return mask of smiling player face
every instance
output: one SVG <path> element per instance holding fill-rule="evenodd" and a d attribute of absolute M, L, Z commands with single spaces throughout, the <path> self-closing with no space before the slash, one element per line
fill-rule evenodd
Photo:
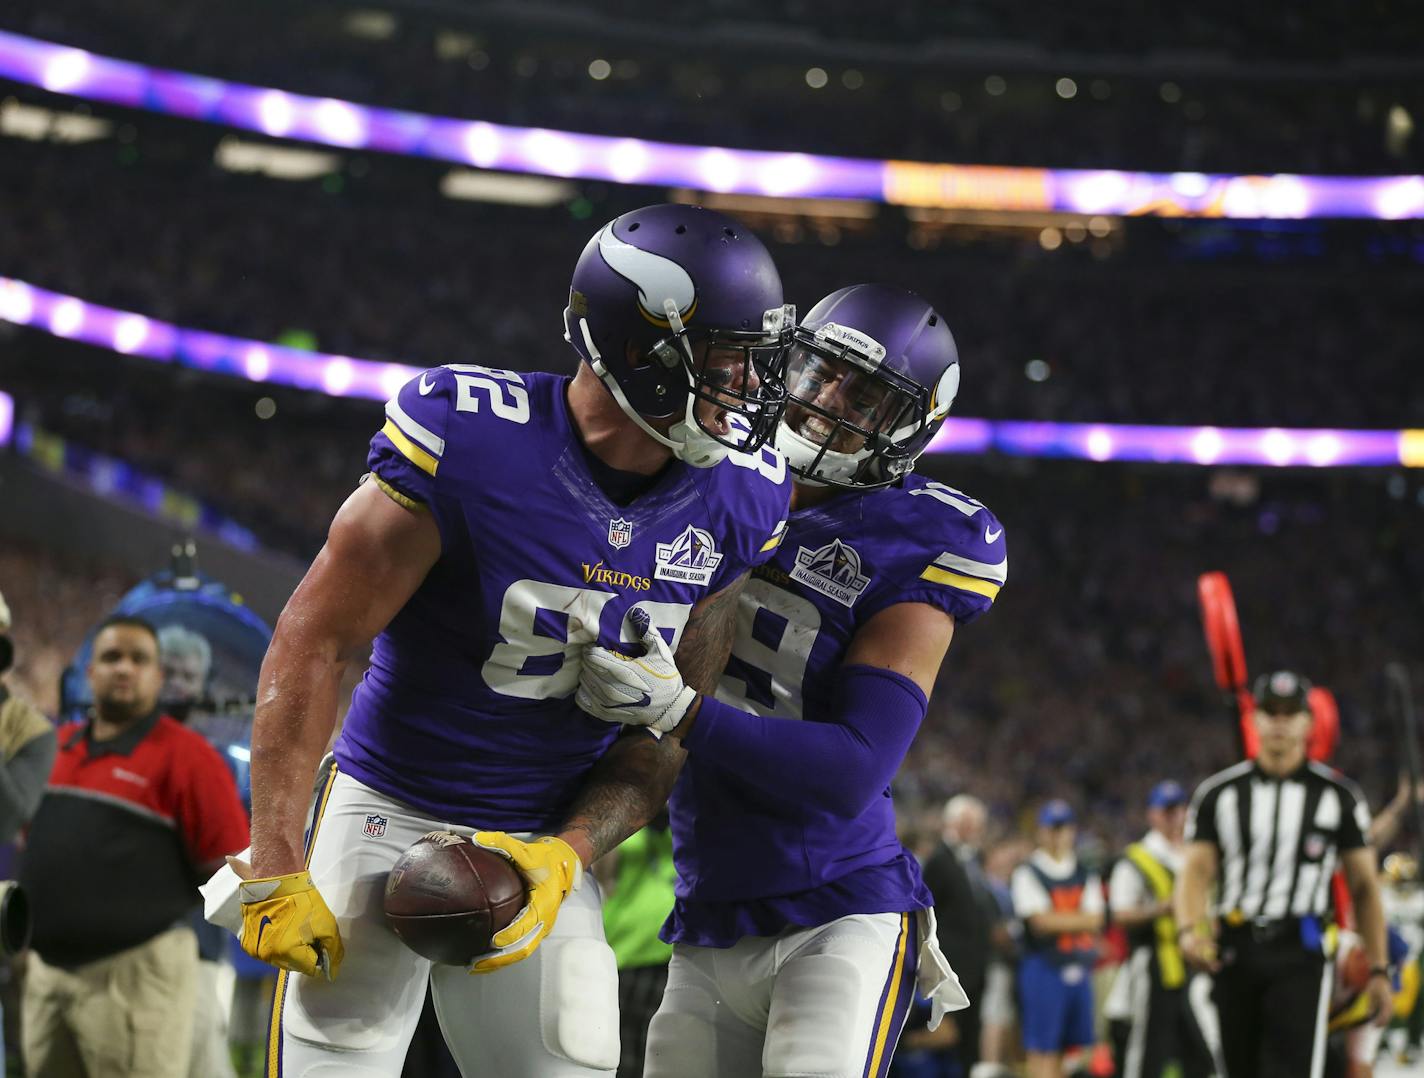
<path fill-rule="evenodd" d="M 698 342 L 693 345 L 694 359 L 705 385 L 718 400 L 733 408 L 740 407 L 743 403 L 736 394 L 753 394 L 760 385 L 760 379 L 745 350 L 735 346 Z M 706 430 L 721 437 L 731 433 L 727 409 L 710 400 L 699 399 L 695 406 L 695 417 Z"/>
<path fill-rule="evenodd" d="M 864 446 L 867 436 L 832 422 L 831 417 L 843 420 L 866 431 L 877 433 L 889 428 L 899 408 L 898 395 L 882 382 L 843 359 L 827 358 L 799 346 L 792 349 L 788 374 L 789 400 L 784 421 L 797 434 L 817 445 L 828 444 L 831 452 L 854 453 Z"/>

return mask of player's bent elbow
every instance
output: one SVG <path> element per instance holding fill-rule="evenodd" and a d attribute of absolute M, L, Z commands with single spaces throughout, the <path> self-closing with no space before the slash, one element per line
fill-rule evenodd
<path fill-rule="evenodd" d="M 822 802 L 826 811 L 833 815 L 848 819 L 858 818 L 881 801 L 889 799 L 890 793 L 887 783 L 879 782 L 874 784 L 837 781 L 827 784 Z"/>

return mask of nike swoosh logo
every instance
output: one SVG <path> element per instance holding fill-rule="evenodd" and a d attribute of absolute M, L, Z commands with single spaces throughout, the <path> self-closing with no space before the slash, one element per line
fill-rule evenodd
<path fill-rule="evenodd" d="M 992 530 L 986 526 L 984 537 L 986 543 L 991 544 L 997 541 L 1003 533 L 1003 529 Z"/>
<path fill-rule="evenodd" d="M 269 916 L 263 916 L 259 923 L 259 930 L 254 949 L 260 953 L 260 946 L 262 935 L 266 927 L 273 923 Z"/>
<path fill-rule="evenodd" d="M 644 693 L 640 700 L 627 702 L 622 704 L 616 704 L 606 705 L 611 709 L 636 708 L 647 706 L 651 701 L 650 694 Z"/>
<path fill-rule="evenodd" d="M 435 387 L 435 383 L 426 381 L 427 376 L 422 373 L 418 387 L 418 392 L 423 396 L 428 395 Z"/>

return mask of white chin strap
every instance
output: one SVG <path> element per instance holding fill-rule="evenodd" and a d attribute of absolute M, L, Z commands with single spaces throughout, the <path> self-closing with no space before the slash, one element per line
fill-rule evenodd
<path fill-rule="evenodd" d="M 865 459 L 871 454 L 870 448 L 863 448 L 853 453 L 837 452 L 826 450 L 822 456 L 822 446 L 801 435 L 783 420 L 778 428 L 775 444 L 785 457 L 792 468 L 798 470 L 797 482 L 806 485 L 824 485 L 816 480 L 829 480 L 833 482 L 849 482 Z M 813 478 L 808 478 L 809 471 L 819 454 L 821 458 Z"/>
<path fill-rule="evenodd" d="M 671 427 L 667 435 L 657 432 L 630 403 L 617 380 L 608 369 L 593 341 L 586 318 L 579 318 L 579 327 L 594 371 L 611 394 L 620 408 L 642 431 L 659 444 L 669 449 L 676 458 L 695 468 L 710 468 L 721 462 L 731 449 L 703 431 L 695 416 L 696 396 L 689 390 L 684 418 Z"/>

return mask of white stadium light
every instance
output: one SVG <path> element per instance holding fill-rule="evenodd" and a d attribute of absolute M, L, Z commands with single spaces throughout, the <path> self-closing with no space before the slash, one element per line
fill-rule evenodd
<path fill-rule="evenodd" d="M 453 199 L 532 207 L 545 207 L 563 204 L 573 199 L 578 191 L 571 181 L 533 175 L 455 169 L 447 173 L 440 181 L 439 190 L 445 197 Z"/>
<path fill-rule="evenodd" d="M 338 155 L 325 151 L 244 141 L 233 137 L 222 139 L 216 149 L 214 159 L 218 166 L 229 172 L 262 174 L 271 178 L 299 181 L 316 178 L 337 171 L 341 162 Z"/>

